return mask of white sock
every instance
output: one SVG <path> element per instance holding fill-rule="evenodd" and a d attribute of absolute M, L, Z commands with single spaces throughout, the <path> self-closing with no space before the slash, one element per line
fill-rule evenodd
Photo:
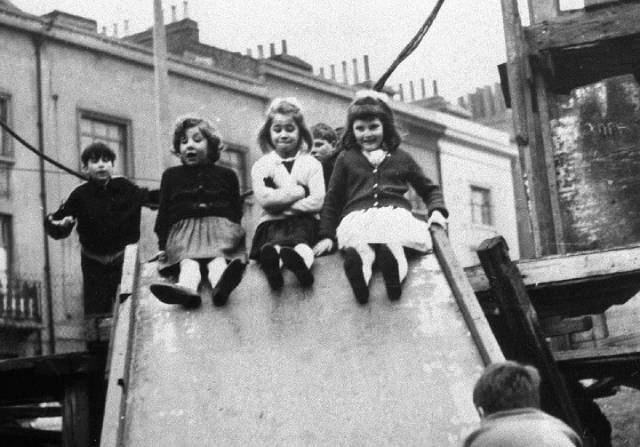
<path fill-rule="evenodd" d="M 400 282 L 402 282 L 406 276 L 408 272 L 408 264 L 404 250 L 402 246 L 398 244 L 387 244 L 387 246 L 395 258 L 398 265 L 398 270 Z"/>
<path fill-rule="evenodd" d="M 226 260 L 222 257 L 217 257 L 212 260 L 207 264 L 208 270 L 208 278 L 210 283 L 212 287 L 215 287 L 227 266 Z"/>
<path fill-rule="evenodd" d="M 353 247 L 357 251 L 360 256 L 362 261 L 362 265 L 363 275 L 366 283 L 369 284 L 370 280 L 372 276 L 372 266 L 375 259 L 375 251 L 369 244 L 363 243 Z"/>
<path fill-rule="evenodd" d="M 200 267 L 198 262 L 194 260 L 190 259 L 185 259 L 180 262 L 180 271 L 179 278 L 177 284 L 190 290 L 197 291 L 199 283 L 201 278 L 200 273 Z"/>
<path fill-rule="evenodd" d="M 311 268 L 312 264 L 313 264 L 314 258 L 313 250 L 306 244 L 301 243 L 295 246 L 294 249 L 303 259 L 307 268 Z"/>

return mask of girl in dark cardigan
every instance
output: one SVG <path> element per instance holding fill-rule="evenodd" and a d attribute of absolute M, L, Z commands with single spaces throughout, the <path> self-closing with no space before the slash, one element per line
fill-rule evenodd
<path fill-rule="evenodd" d="M 180 158 L 182 165 L 169 168 L 163 173 L 160 190 L 160 202 L 155 227 L 159 245 L 159 269 L 162 275 L 171 271 L 171 267 L 179 266 L 178 284 L 164 282 L 151 284 L 150 289 L 158 299 L 167 304 L 179 304 L 189 307 L 197 307 L 202 303 L 197 289 L 201 280 L 200 263 L 206 264 L 209 280 L 213 288 L 213 303 L 218 306 L 226 304 L 230 293 L 239 284 L 246 266 L 246 260 L 244 242 L 246 233 L 241 226 L 242 204 L 237 176 L 232 170 L 215 164 L 223 147 L 221 139 L 208 121 L 193 116 L 178 120 L 174 131 L 173 142 L 174 153 Z"/>
<path fill-rule="evenodd" d="M 401 283 L 409 270 L 404 250 L 405 246 L 423 253 L 432 248 L 428 227 L 432 222 L 445 226 L 447 213 L 440 188 L 425 176 L 411 155 L 399 148 L 400 137 L 395 127 L 393 114 L 384 95 L 373 91 L 362 91 L 349 107 L 346 126 L 341 142 L 343 151 L 337 158 L 322 212 L 319 232 L 321 240 L 314 248 L 314 254 L 319 255 L 332 250 L 336 241 L 344 256 L 344 270 L 358 302 L 363 304 L 368 302 L 369 293 L 368 286 L 372 273 L 372 264 L 377 260 L 382 272 L 389 300 L 398 300 L 401 294 Z M 411 204 L 405 196 L 410 184 L 428 207 L 430 217 L 427 223 L 415 218 L 411 212 Z"/>

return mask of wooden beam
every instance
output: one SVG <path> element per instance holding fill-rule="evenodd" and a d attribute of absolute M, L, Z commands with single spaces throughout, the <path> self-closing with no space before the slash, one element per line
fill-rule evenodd
<path fill-rule="evenodd" d="M 538 368 L 543 379 L 541 395 L 549 411 L 564 420 L 579 433 L 583 433 L 582 425 L 563 379 L 539 325 L 537 314 L 530 301 L 520 274 L 515 264 L 510 260 L 506 243 L 503 237 L 496 237 L 483 242 L 478 251 L 478 255 L 487 276 L 490 280 L 493 293 L 498 300 L 501 312 L 511 333 L 512 351 L 507 356 L 519 361 L 533 364 Z"/>
<path fill-rule="evenodd" d="M 42 406 L 33 404 L 35 405 L 28 405 L 6 406 L 0 407 L 0 417 L 11 417 L 19 419 L 31 419 L 43 417 L 56 417 L 62 415 L 62 410 L 60 406 Z"/>
<path fill-rule="evenodd" d="M 504 360 L 504 357 L 500 348 L 463 270 L 456 258 L 445 230 L 438 225 L 431 225 L 430 232 L 432 237 L 434 250 L 443 272 L 449 283 L 460 310 L 483 360 L 486 365 Z"/>
<path fill-rule="evenodd" d="M 78 376 L 65 382 L 65 392 L 62 404 L 63 416 L 62 447 L 78 447 L 91 445 L 90 440 L 90 416 L 89 393 L 89 379 L 85 376 Z"/>
<path fill-rule="evenodd" d="M 634 35 L 640 33 L 640 6 L 636 3 L 624 4 L 588 11 L 578 16 L 558 17 L 557 19 L 531 25 L 524 32 L 531 53 L 536 54 L 545 49 L 560 48 L 590 44 L 600 41 Z"/>
<path fill-rule="evenodd" d="M 555 283 L 565 283 L 573 281 L 587 281 L 593 279 L 611 277 L 616 275 L 636 272 L 640 274 L 640 246 L 635 245 L 602 251 L 596 251 L 550 256 L 537 259 L 515 261 L 525 286 L 530 287 L 539 287 Z M 490 284 L 481 266 L 474 266 L 465 269 L 471 285 L 476 293 L 490 291 Z"/>

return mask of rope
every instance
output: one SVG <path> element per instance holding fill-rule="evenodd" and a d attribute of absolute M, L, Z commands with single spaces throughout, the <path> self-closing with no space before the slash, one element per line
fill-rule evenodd
<path fill-rule="evenodd" d="M 50 163 L 62 170 L 79 178 L 83 180 L 87 180 L 86 176 L 85 176 L 78 172 L 49 157 L 40 150 L 36 148 L 30 144 L 21 137 L 11 128 L 7 125 L 4 121 L 0 120 L 0 127 L 1 127 L 14 138 L 27 148 L 29 150 L 45 160 Z"/>
<path fill-rule="evenodd" d="M 386 71 L 373 86 L 373 90 L 382 91 L 385 83 L 401 62 L 403 61 L 417 48 L 431 26 L 445 0 L 438 0 L 431 13 L 428 17 L 423 25 L 412 39 L 404 48 Z"/>

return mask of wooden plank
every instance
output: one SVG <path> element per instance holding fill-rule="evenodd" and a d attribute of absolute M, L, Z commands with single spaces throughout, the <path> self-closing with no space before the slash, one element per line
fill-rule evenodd
<path fill-rule="evenodd" d="M 31 419 L 43 417 L 56 417 L 62 415 L 62 410 L 60 406 L 51 406 L 29 405 L 18 405 L 16 406 L 12 406 L 0 407 L 0 417 L 2 418 L 9 417 L 21 419 Z"/>
<path fill-rule="evenodd" d="M 574 350 L 558 351 L 553 353 L 554 358 L 558 361 L 597 359 L 603 360 L 618 357 L 632 357 L 640 360 L 640 347 L 636 346 L 623 346 L 615 347 L 608 346 L 604 347 L 583 348 Z"/>
<path fill-rule="evenodd" d="M 539 23 L 547 20 L 551 20 L 557 17 L 559 12 L 559 0 L 528 0 L 528 4 L 530 23 Z"/>
<path fill-rule="evenodd" d="M 554 317 L 543 319 L 540 322 L 542 330 L 546 337 L 564 335 L 579 332 L 583 332 L 592 329 L 593 325 L 591 317 L 587 316 L 588 317 L 572 318 L 568 318 Z"/>
<path fill-rule="evenodd" d="M 640 6 L 636 3 L 630 3 L 587 11 L 583 14 L 578 16 L 559 17 L 556 19 L 533 25 L 524 30 L 530 51 L 534 54 L 546 49 L 583 45 L 605 40 L 639 34 Z"/>
<path fill-rule="evenodd" d="M 139 263 L 138 250 L 138 244 L 129 244 L 125 249 L 124 261 L 120 286 L 119 296 L 121 300 L 125 299 L 132 294 L 135 287 L 135 279 Z"/>
<path fill-rule="evenodd" d="M 549 256 L 537 259 L 515 261 L 522 278 L 526 287 L 539 287 L 556 283 L 564 283 L 577 280 L 586 281 L 591 279 L 611 277 L 619 274 L 640 273 L 640 246 L 635 245 L 602 251 L 595 251 Z M 490 290 L 489 282 L 481 266 L 474 266 L 465 269 L 466 273 L 473 288 L 476 293 Z"/>
<path fill-rule="evenodd" d="M 510 260 L 506 243 L 503 237 L 496 237 L 483 242 L 477 252 L 486 274 L 490 279 L 492 290 L 500 305 L 500 309 L 511 334 L 511 340 L 506 357 L 533 364 L 538 368 L 543 379 L 541 393 L 543 400 L 548 406 L 547 410 L 564 420 L 579 433 L 583 433 L 582 425 L 563 379 L 539 325 L 537 314 L 530 301 L 519 273 L 515 264 Z"/>
<path fill-rule="evenodd" d="M 432 225 L 430 230 L 433 242 L 434 251 L 444 274 L 448 281 L 463 316 L 482 357 L 485 365 L 504 360 L 502 352 L 489 325 L 465 274 L 454 254 L 448 238 L 444 229 L 438 225 Z"/>

